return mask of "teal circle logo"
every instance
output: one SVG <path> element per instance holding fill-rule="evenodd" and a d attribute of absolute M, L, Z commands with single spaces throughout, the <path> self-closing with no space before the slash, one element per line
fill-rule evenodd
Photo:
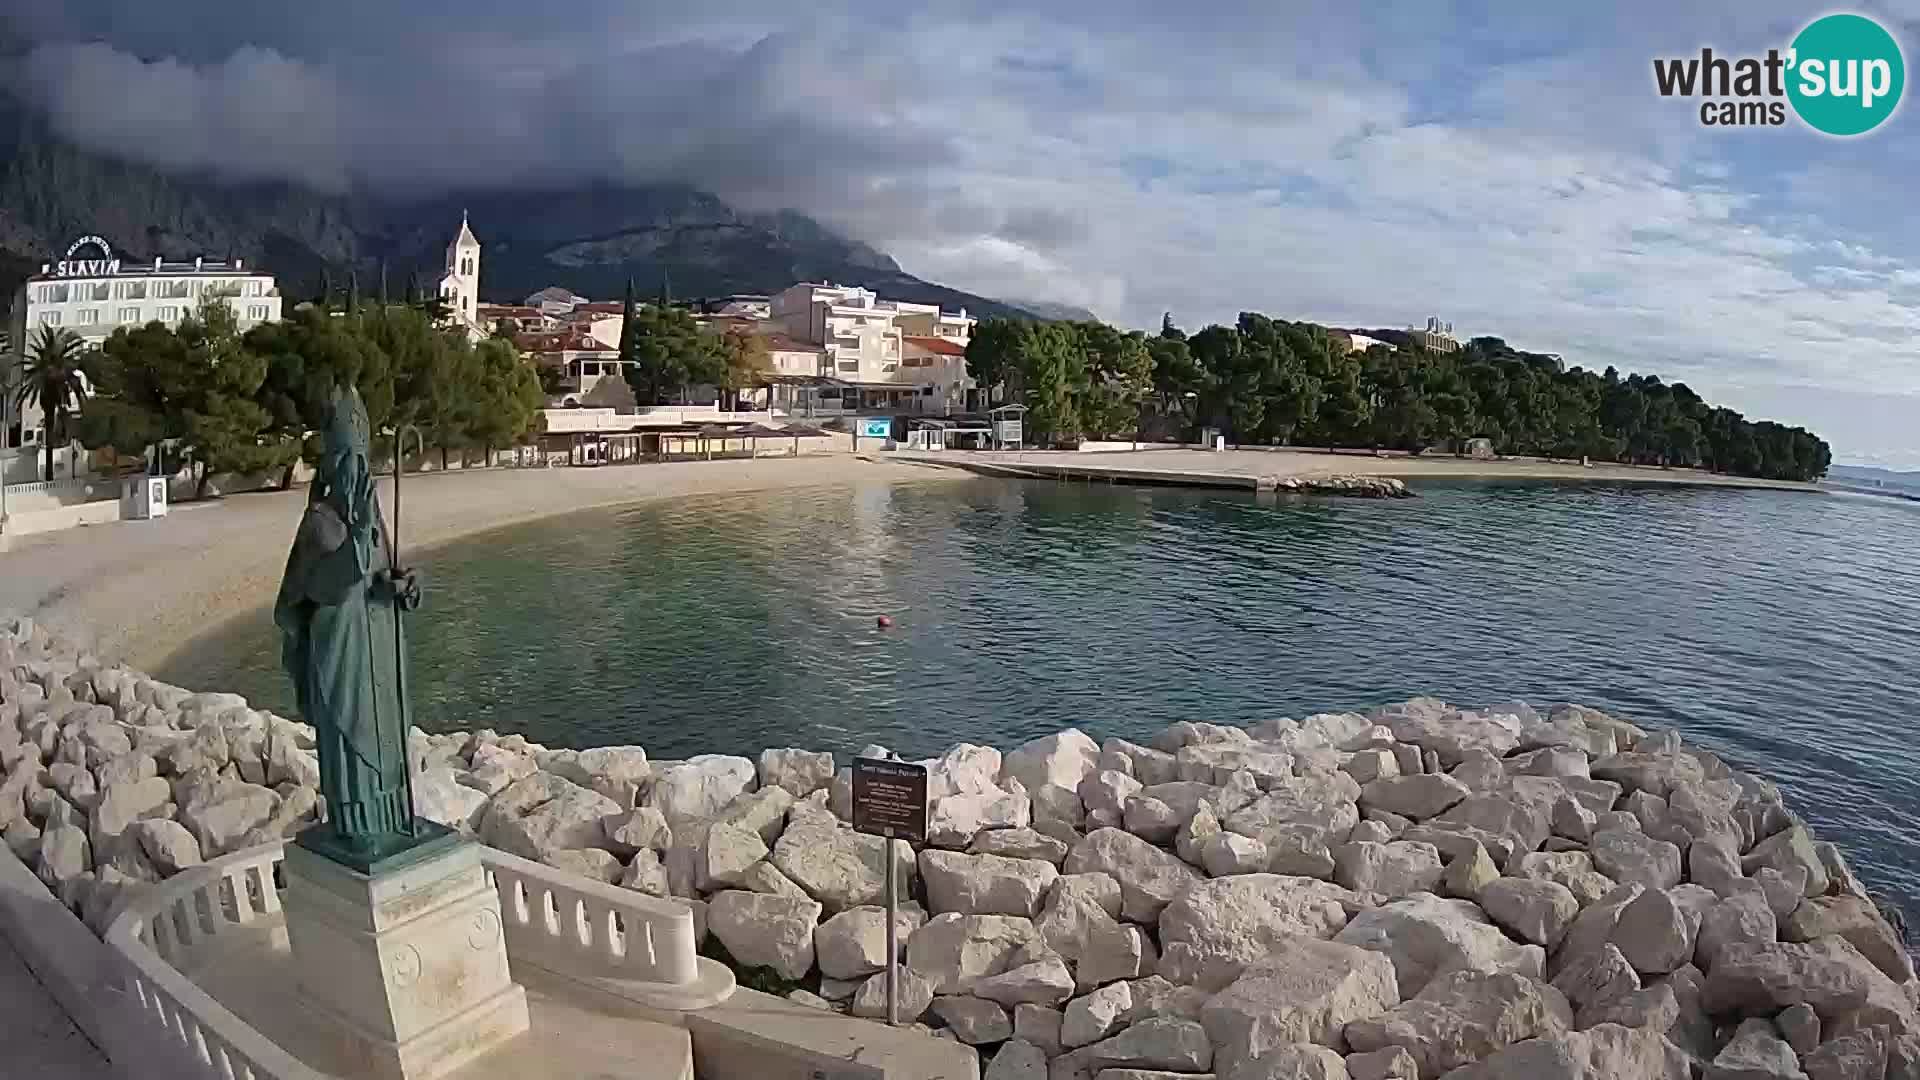
<path fill-rule="evenodd" d="M 1817 19 L 1804 28 L 1791 44 L 1787 93 L 1795 112 L 1810 126 L 1825 134 L 1844 137 L 1859 135 L 1875 129 L 1896 111 L 1904 91 L 1904 60 L 1897 40 L 1877 22 L 1857 14 L 1833 14 Z"/>

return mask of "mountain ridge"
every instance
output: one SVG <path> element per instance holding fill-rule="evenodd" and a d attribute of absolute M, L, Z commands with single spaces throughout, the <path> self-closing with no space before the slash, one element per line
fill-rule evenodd
<path fill-rule="evenodd" d="M 297 299 L 315 295 L 325 273 L 339 286 L 356 273 L 362 293 L 375 292 L 383 265 L 395 294 L 413 277 L 430 289 L 441 274 L 443 251 L 465 212 L 482 246 L 482 300 L 514 303 L 540 288 L 556 284 L 597 299 L 618 298 L 630 277 L 645 296 L 665 285 L 678 297 L 774 292 L 801 280 L 870 287 L 887 298 L 940 305 L 979 316 L 1045 317 L 1029 309 L 927 281 L 904 271 L 892 257 L 793 210 L 743 213 L 712 194 L 684 184 L 590 185 L 560 190 L 478 191 L 404 201 L 322 193 L 284 183 L 227 184 L 89 151 L 61 140 L 24 104 L 0 92 L 0 295 L 11 296 L 19 281 L 79 235 L 99 234 L 128 258 L 240 257 L 275 274 L 285 295 Z"/>

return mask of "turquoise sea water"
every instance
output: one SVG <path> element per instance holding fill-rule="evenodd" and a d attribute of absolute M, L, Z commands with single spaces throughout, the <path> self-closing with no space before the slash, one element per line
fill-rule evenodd
<path fill-rule="evenodd" d="M 1416 501 L 1376 502 L 977 480 L 709 498 L 554 519 L 466 540 L 427 558 L 428 602 L 416 622 L 414 684 L 423 727 L 513 730 L 550 745 L 643 744 L 656 759 L 792 745 L 847 752 L 868 741 L 929 755 L 963 739 L 1005 746 L 1073 724 L 1095 735 L 1142 737 L 1181 719 L 1237 724 L 1435 694 L 1457 702 L 1574 700 L 1668 727 L 1778 781 L 1823 836 L 1840 842 L 1869 883 L 1920 911 L 1920 753 L 1914 741 L 1920 678 L 1920 506 L 1895 500 L 1663 486 L 1427 484 Z M 193 688 L 232 690 L 292 714 L 265 611 L 197 642 L 163 675 Z"/>

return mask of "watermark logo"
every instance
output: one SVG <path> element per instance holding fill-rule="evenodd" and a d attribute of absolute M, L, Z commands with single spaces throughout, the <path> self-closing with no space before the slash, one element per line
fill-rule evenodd
<path fill-rule="evenodd" d="M 1658 58 L 1653 61 L 1656 88 L 1662 97 L 1701 98 L 1698 116 L 1703 127 L 1783 126 L 1790 112 L 1815 131 L 1846 138 L 1871 132 L 1897 111 L 1904 89 L 1904 59 L 1898 41 L 1880 23 L 1859 14 L 1842 13 L 1823 16 L 1804 27 L 1785 50 L 1769 49 L 1764 56 L 1726 57 L 1704 47 L 1698 57 Z"/>

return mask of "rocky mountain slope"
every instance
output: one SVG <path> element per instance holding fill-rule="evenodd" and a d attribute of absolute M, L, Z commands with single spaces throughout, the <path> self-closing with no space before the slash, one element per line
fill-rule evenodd
<path fill-rule="evenodd" d="M 794 211 L 755 215 L 738 211 L 713 195 L 683 186 L 601 187 L 539 192 L 484 192 L 396 204 L 362 196 L 330 196 L 282 184 L 222 185 L 96 154 L 61 141 L 24 107 L 0 94 L 0 294 L 10 295 L 20 277 L 82 234 L 100 234 L 129 258 L 239 257 L 274 270 L 291 296 L 315 293 L 324 267 L 339 281 L 354 269 L 369 292 L 384 260 L 395 292 L 416 272 L 424 283 L 438 277 L 444 247 L 466 210 L 484 246 L 483 297 L 499 301 L 516 300 L 546 285 L 560 285 L 594 298 L 616 298 L 631 276 L 649 296 L 666 280 L 677 297 L 770 292 L 802 279 L 870 286 L 889 297 L 967 309 L 974 314 L 1031 314 L 1022 308 L 930 283 L 905 272 L 892 258 Z"/>

